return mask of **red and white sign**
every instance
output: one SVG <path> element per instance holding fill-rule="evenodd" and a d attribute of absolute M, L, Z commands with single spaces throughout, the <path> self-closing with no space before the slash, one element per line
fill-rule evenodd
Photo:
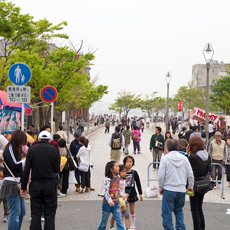
<path fill-rule="evenodd" d="M 191 114 L 191 119 L 198 119 L 205 120 L 205 111 L 198 108 L 194 108 L 192 115 Z M 219 119 L 219 116 L 211 113 L 209 113 L 209 121 L 211 121 L 215 123 L 218 123 Z"/>
<path fill-rule="evenodd" d="M 183 103 L 182 102 L 178 102 L 178 111 L 183 111 Z"/>

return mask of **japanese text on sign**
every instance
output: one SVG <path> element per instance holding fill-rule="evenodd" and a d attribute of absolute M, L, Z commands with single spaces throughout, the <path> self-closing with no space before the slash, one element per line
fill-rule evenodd
<path fill-rule="evenodd" d="M 30 101 L 30 87 L 28 86 L 8 86 L 7 89 L 7 102 L 10 103 L 29 103 Z"/>

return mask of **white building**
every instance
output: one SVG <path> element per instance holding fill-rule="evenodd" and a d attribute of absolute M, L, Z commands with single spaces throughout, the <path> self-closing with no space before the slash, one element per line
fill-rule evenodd
<path fill-rule="evenodd" d="M 207 64 L 197 64 L 192 66 L 192 76 L 193 86 L 197 88 L 202 88 L 206 87 L 207 72 L 206 65 Z M 223 63 L 225 62 L 219 62 L 215 60 L 214 59 L 211 63 L 209 73 L 209 84 L 211 85 L 213 81 L 219 79 L 219 78 L 229 76 L 226 67 L 228 64 Z"/>

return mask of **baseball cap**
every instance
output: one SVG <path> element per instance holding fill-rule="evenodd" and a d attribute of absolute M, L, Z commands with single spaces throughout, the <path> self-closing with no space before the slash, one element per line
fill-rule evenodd
<path fill-rule="evenodd" d="M 82 135 L 82 134 L 78 129 L 74 134 L 75 139 L 76 138 L 80 138 Z"/>
<path fill-rule="evenodd" d="M 47 131 L 44 131 L 40 132 L 40 133 L 38 137 L 39 139 L 43 139 L 50 140 L 51 138 L 51 136 L 49 132 Z"/>
<path fill-rule="evenodd" d="M 220 131 L 216 131 L 215 134 L 215 136 L 221 136 L 222 135 Z"/>

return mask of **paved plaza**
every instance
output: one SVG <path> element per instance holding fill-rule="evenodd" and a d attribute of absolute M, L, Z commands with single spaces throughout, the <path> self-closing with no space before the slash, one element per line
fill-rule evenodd
<path fill-rule="evenodd" d="M 93 163 L 95 168 L 91 170 L 91 184 L 96 190 L 92 192 L 84 194 L 75 193 L 75 186 L 71 185 L 67 196 L 63 198 L 58 199 L 58 206 L 56 222 L 56 229 L 80 229 L 84 230 L 91 229 L 96 230 L 101 217 L 101 204 L 102 198 L 97 195 L 103 193 L 103 182 L 105 165 L 110 159 L 110 149 L 108 145 L 109 134 L 104 134 L 104 127 L 89 135 L 90 144 L 93 149 Z M 230 223 L 230 215 L 226 215 L 227 208 L 230 208 L 230 188 L 227 187 L 226 181 L 224 181 L 224 195 L 225 199 L 221 199 L 221 189 L 219 188 L 207 193 L 205 196 L 204 210 L 207 224 L 207 229 L 216 229 L 220 230 L 229 229 Z M 137 219 L 136 229 L 140 229 L 144 230 L 151 229 L 162 229 L 161 220 L 161 197 L 148 199 L 144 196 L 144 202 L 138 202 L 136 207 Z M 142 135 L 141 146 L 141 154 L 134 155 L 132 145 L 129 146 L 130 154 L 134 157 L 136 162 L 133 168 L 138 171 L 141 180 L 143 191 L 144 192 L 147 186 L 147 167 L 152 161 L 152 156 L 149 150 L 149 142 L 153 131 L 147 128 Z M 192 229 L 192 221 L 189 202 L 186 202 L 185 210 L 185 220 L 187 229 Z M 27 213 L 22 229 L 28 229 L 30 212 L 29 204 L 29 200 L 27 200 Z M 157 179 L 157 171 L 153 171 L 150 167 L 150 177 Z M 7 229 L 7 225 L 0 222 L 0 229 L 3 230 Z M 0 217 L 3 217 L 3 208 L 1 205 L 0 210 Z M 122 152 L 120 164 L 125 155 Z M 149 184 L 158 186 L 157 182 L 153 182 Z M 111 133 L 115 127 L 110 127 L 110 131 Z M 186 200 L 189 200 L 187 195 Z"/>

